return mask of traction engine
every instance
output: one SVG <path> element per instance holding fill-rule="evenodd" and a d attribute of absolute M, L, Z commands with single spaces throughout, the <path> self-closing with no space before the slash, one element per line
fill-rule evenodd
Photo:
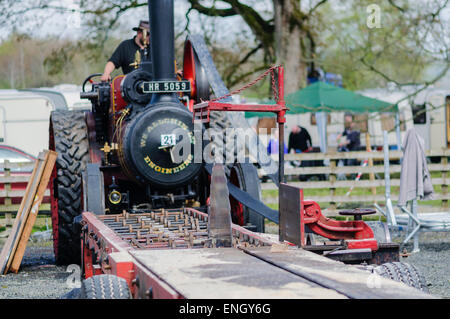
<path fill-rule="evenodd" d="M 174 67 L 174 41 L 166 41 L 174 38 L 173 18 L 168 17 L 173 13 L 162 5 L 155 4 L 155 8 L 163 17 L 151 24 L 151 42 L 137 56 L 134 70 L 128 74 L 115 77 L 111 83 L 97 81 L 101 74 L 93 74 L 86 79 L 82 86 L 81 98 L 90 99 L 92 106 L 92 111 L 57 111 L 52 113 L 50 131 L 50 149 L 55 150 L 59 153 L 56 167 L 53 173 L 51 192 L 55 258 L 60 264 L 79 262 L 79 226 L 77 221 L 82 211 L 90 211 L 100 215 L 120 213 L 124 210 L 138 212 L 143 209 L 191 207 L 205 207 L 209 194 L 209 175 L 204 166 L 203 141 L 204 129 L 200 126 L 195 135 L 192 112 L 194 103 L 210 99 L 210 86 L 196 52 L 190 40 L 186 41 L 183 62 L 183 78 L 177 76 Z M 232 163 L 227 166 L 227 173 L 234 185 L 259 199 L 260 193 L 256 168 L 252 164 Z M 263 218 L 251 217 L 252 211 L 233 199 L 233 221 L 252 230 L 264 231 Z M 219 118 L 217 125 L 226 126 Z M 90 83 L 91 90 L 87 91 Z"/>

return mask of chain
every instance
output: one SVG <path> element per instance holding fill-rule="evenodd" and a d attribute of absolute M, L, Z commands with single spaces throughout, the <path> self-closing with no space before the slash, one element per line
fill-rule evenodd
<path fill-rule="evenodd" d="M 271 73 L 271 80 L 273 93 L 276 100 L 277 102 L 279 97 L 275 76 L 275 69 L 281 68 L 278 64 L 277 66 L 273 66 L 271 67 L 262 74 L 257 77 L 256 79 L 242 87 L 227 94 L 217 98 L 211 100 L 211 102 L 215 102 L 232 96 L 238 94 L 254 85 L 258 82 L 264 78 L 270 73 Z"/>

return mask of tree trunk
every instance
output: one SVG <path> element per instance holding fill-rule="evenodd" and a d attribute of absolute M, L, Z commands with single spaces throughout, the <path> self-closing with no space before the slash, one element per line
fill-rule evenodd
<path fill-rule="evenodd" d="M 304 34 L 300 27 L 297 23 L 293 23 L 294 17 L 293 19 L 294 10 L 300 6 L 299 1 L 291 0 L 273 0 L 274 7 L 275 35 L 275 47 L 277 60 L 277 64 L 283 65 L 285 70 L 285 93 L 288 94 L 294 92 L 303 87 L 306 86 L 306 76 L 307 72 L 306 68 L 306 64 L 301 62 L 302 52 L 302 47 L 301 45 Z"/>

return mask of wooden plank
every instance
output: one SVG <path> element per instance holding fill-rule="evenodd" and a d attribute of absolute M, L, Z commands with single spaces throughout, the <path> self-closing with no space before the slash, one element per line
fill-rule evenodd
<path fill-rule="evenodd" d="M 6 215 L 5 213 L 5 227 L 11 227 L 13 224 L 12 218 L 12 214 L 11 213 L 7 213 Z"/>
<path fill-rule="evenodd" d="M 327 166 L 307 167 L 289 168 L 285 169 L 285 175 L 306 175 L 329 174 L 355 174 L 360 172 L 364 174 L 375 173 L 384 173 L 384 167 L 380 165 L 375 165 L 372 167 L 350 166 L 335 166 L 337 167 Z M 450 172 L 450 165 L 442 164 L 429 164 L 428 168 L 430 172 Z M 401 165 L 390 165 L 390 173 L 401 173 Z M 263 176 L 265 175 L 263 170 L 259 169 L 258 172 L 259 176 Z"/>
<path fill-rule="evenodd" d="M 37 171 L 34 177 L 30 182 L 32 185 L 29 192 L 25 195 L 22 201 L 25 201 L 22 211 L 17 213 L 16 220 L 20 213 L 20 222 L 17 234 L 15 235 L 14 240 L 12 245 L 12 249 L 7 262 L 4 272 L 5 275 L 10 269 L 17 247 L 19 243 L 24 229 L 37 191 L 39 187 L 40 181 L 42 177 L 48 156 L 48 152 L 43 152 L 41 157 L 40 155 L 38 159 L 39 162 Z"/>
<path fill-rule="evenodd" d="M 40 180 L 38 188 L 36 193 L 34 197 L 34 200 L 20 238 L 16 247 L 14 256 L 11 258 L 12 262 L 9 268 L 10 271 L 17 273 L 19 270 L 26 248 L 26 247 L 38 214 L 40 205 L 42 202 L 44 195 L 44 193 L 48 185 L 57 157 L 57 152 L 49 151 L 46 158 L 44 170 Z"/>
<path fill-rule="evenodd" d="M 373 173 L 384 173 L 384 166 L 375 166 L 372 168 L 368 167 L 354 166 L 338 166 L 334 167 L 330 166 L 331 167 L 310 167 L 288 168 L 285 171 L 285 175 L 305 175 L 328 174 L 355 174 L 360 172 L 364 174 Z M 401 173 L 401 165 L 390 165 L 390 173 Z M 441 167 L 446 170 L 450 169 L 450 165 L 447 168 Z"/>
<path fill-rule="evenodd" d="M 371 149 L 370 136 L 368 132 L 366 134 L 366 150 L 367 152 L 371 152 Z M 373 162 L 373 158 L 369 158 L 368 161 L 368 166 L 371 168 L 373 168 L 374 164 Z M 369 176 L 370 181 L 375 181 L 375 176 L 373 172 L 371 172 L 370 171 Z M 371 189 L 372 195 L 376 195 L 376 187 L 372 186 Z"/>
<path fill-rule="evenodd" d="M 336 169 L 337 165 L 337 161 L 335 160 L 330 160 L 330 168 L 331 170 Z M 337 179 L 337 178 L 336 174 L 330 174 L 329 177 L 331 183 L 334 183 Z M 330 196 L 334 196 L 336 192 L 336 188 L 332 187 L 330 187 Z M 330 202 L 330 206 L 333 208 L 336 208 L 336 202 Z"/>
<path fill-rule="evenodd" d="M 320 160 L 327 159 L 331 160 L 348 159 L 353 159 L 364 160 L 369 158 L 373 159 L 384 160 L 384 153 L 377 151 L 372 152 L 362 151 L 357 151 L 353 152 L 347 152 L 325 153 L 305 153 L 285 154 L 285 161 L 300 160 Z M 399 151 L 390 151 L 390 159 L 394 160 L 402 157 L 403 153 Z"/>
<path fill-rule="evenodd" d="M 172 287 L 182 296 L 189 299 L 200 299 L 204 298 L 215 299 L 290 299 L 294 298 L 319 299 L 341 299 L 346 297 L 333 290 L 321 287 L 280 268 L 276 267 L 249 255 L 235 248 L 220 248 L 216 249 L 212 249 L 150 250 L 129 251 L 131 255 L 135 258 L 138 265 L 145 268 Z"/>
<path fill-rule="evenodd" d="M 12 256 L 13 256 L 24 227 L 27 218 L 42 175 L 48 153 L 49 152 L 41 152 L 38 157 L 30 181 L 27 185 L 26 191 L 19 210 L 16 216 L 14 224 L 10 235 L 0 255 L 0 273 L 6 274 L 12 261 Z"/>
<path fill-rule="evenodd" d="M 11 213 L 5 215 L 5 226 L 8 227 L 12 226 L 13 225 Z M 4 173 L 5 178 L 6 178 L 10 177 L 11 171 L 10 173 L 10 168 L 8 168 L 9 161 L 7 160 L 4 161 L 5 166 Z M 7 205 L 11 205 L 12 201 L 10 197 L 6 196 L 4 199 L 4 204 Z M 4 187 L 5 191 L 11 191 L 11 184 L 6 182 L 4 182 Z"/>
<path fill-rule="evenodd" d="M 314 160 L 333 159 L 337 160 L 342 159 L 356 159 L 363 160 L 367 159 L 384 160 L 384 153 L 379 151 L 368 152 L 366 151 L 355 151 L 353 152 L 346 152 L 324 153 L 305 153 L 285 154 L 285 161 L 300 160 Z M 431 150 L 426 152 L 427 157 L 433 156 L 434 157 L 443 157 L 450 156 L 450 149 L 443 149 L 441 150 Z M 403 151 L 390 151 L 389 156 L 390 160 L 395 160 L 403 157 Z"/>
<path fill-rule="evenodd" d="M 327 166 L 311 167 L 287 168 L 285 171 L 285 175 L 305 175 L 328 174 L 355 174 L 360 172 L 364 174 L 375 173 L 384 173 L 384 166 L 379 165 L 372 167 L 350 166 L 341 166 L 331 167 L 333 166 L 325 167 Z M 450 171 L 450 165 L 436 164 L 429 164 L 428 168 L 430 172 L 436 171 L 440 172 L 445 171 Z M 401 165 L 390 165 L 390 173 L 401 173 Z M 260 176 L 263 171 L 259 171 Z"/>
<path fill-rule="evenodd" d="M 385 180 L 376 180 L 372 181 L 368 180 L 361 180 L 357 181 L 349 180 L 344 180 L 342 181 L 319 181 L 297 182 L 289 182 L 286 184 L 293 186 L 304 189 L 313 189 L 336 188 L 346 188 L 354 186 L 356 188 L 383 187 L 385 187 Z M 273 182 L 261 183 L 261 190 L 274 190 L 279 189 Z M 449 179 L 445 178 L 432 178 L 432 185 L 448 185 Z M 400 179 L 391 179 L 391 186 L 400 186 Z"/>
<path fill-rule="evenodd" d="M 335 196 L 326 195 L 322 196 L 309 196 L 305 195 L 305 200 L 311 200 L 320 203 L 334 203 L 338 202 L 355 203 L 385 202 L 385 196 L 380 194 L 376 195 L 358 195 L 344 196 L 346 195 L 339 196 L 335 195 Z M 450 194 L 435 194 L 433 200 L 441 200 L 450 199 Z M 278 204 L 278 198 L 274 197 L 264 199 L 264 204 Z M 399 196 L 394 194 L 391 198 L 393 202 L 397 202 Z"/>
<path fill-rule="evenodd" d="M 6 273 L 6 268 L 8 260 L 12 251 L 15 238 L 18 234 L 21 222 L 23 210 L 26 200 L 25 196 L 22 201 L 15 219 L 10 235 L 6 241 L 4 245 L 0 254 L 0 274 Z M 39 159 L 39 157 L 43 157 L 43 153 L 40 153 L 36 162 L 29 181 L 33 181 L 38 169 L 42 163 Z M 37 186 L 30 182 L 27 185 L 25 193 L 29 193 L 32 187 Z"/>
<path fill-rule="evenodd" d="M 12 204 L 10 205 L 0 205 L 0 214 L 2 214 L 10 212 L 16 212 L 19 210 L 20 206 L 20 204 Z M 43 203 L 45 204 L 41 204 L 40 210 L 41 214 L 43 211 L 50 211 L 51 207 L 50 203 Z"/>
<path fill-rule="evenodd" d="M 4 170 L 6 168 L 14 169 L 15 170 L 26 171 L 31 172 L 33 169 L 35 165 L 35 163 L 31 161 L 27 161 L 27 162 L 10 163 L 6 164 L 4 163 L 0 163 L 0 170 Z"/>
<path fill-rule="evenodd" d="M 5 190 L 0 190 L 0 197 L 22 197 L 25 195 L 26 191 L 26 189 L 24 190 L 9 190 L 11 191 Z M 51 190 L 47 189 L 44 195 L 47 196 L 51 195 L 50 194 L 50 191 Z M 31 181 L 31 178 L 30 179 Z"/>
<path fill-rule="evenodd" d="M 26 173 L 28 174 L 14 175 L 13 176 L 7 175 L 0 175 L 0 184 L 15 183 L 26 183 L 30 179 L 31 173 Z"/>
<path fill-rule="evenodd" d="M 441 185 L 441 189 L 443 194 L 446 195 L 448 191 L 448 188 L 446 183 L 440 183 Z M 442 203 L 442 208 L 446 210 L 448 209 L 448 200 L 443 200 Z M 441 160 L 442 164 L 448 164 L 448 157 L 443 157 Z M 446 180 L 447 175 L 446 171 L 442 171 L 442 173 L 441 175 L 443 180 Z M 448 123 L 447 124 L 448 126 Z M 432 182 L 433 184 L 433 181 Z"/>

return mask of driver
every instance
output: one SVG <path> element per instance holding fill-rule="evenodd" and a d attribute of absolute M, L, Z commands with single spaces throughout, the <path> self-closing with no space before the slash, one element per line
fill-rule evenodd
<path fill-rule="evenodd" d="M 137 62 L 137 55 L 143 56 L 140 51 L 144 49 L 144 40 L 146 36 L 146 43 L 149 43 L 149 22 L 147 21 L 141 20 L 138 27 L 132 29 L 138 33 L 131 39 L 126 40 L 120 43 L 108 61 L 104 69 L 103 75 L 101 77 L 101 81 L 107 82 L 111 80 L 111 74 L 115 69 L 122 68 L 123 73 L 127 74 L 134 70 L 133 64 Z"/>

